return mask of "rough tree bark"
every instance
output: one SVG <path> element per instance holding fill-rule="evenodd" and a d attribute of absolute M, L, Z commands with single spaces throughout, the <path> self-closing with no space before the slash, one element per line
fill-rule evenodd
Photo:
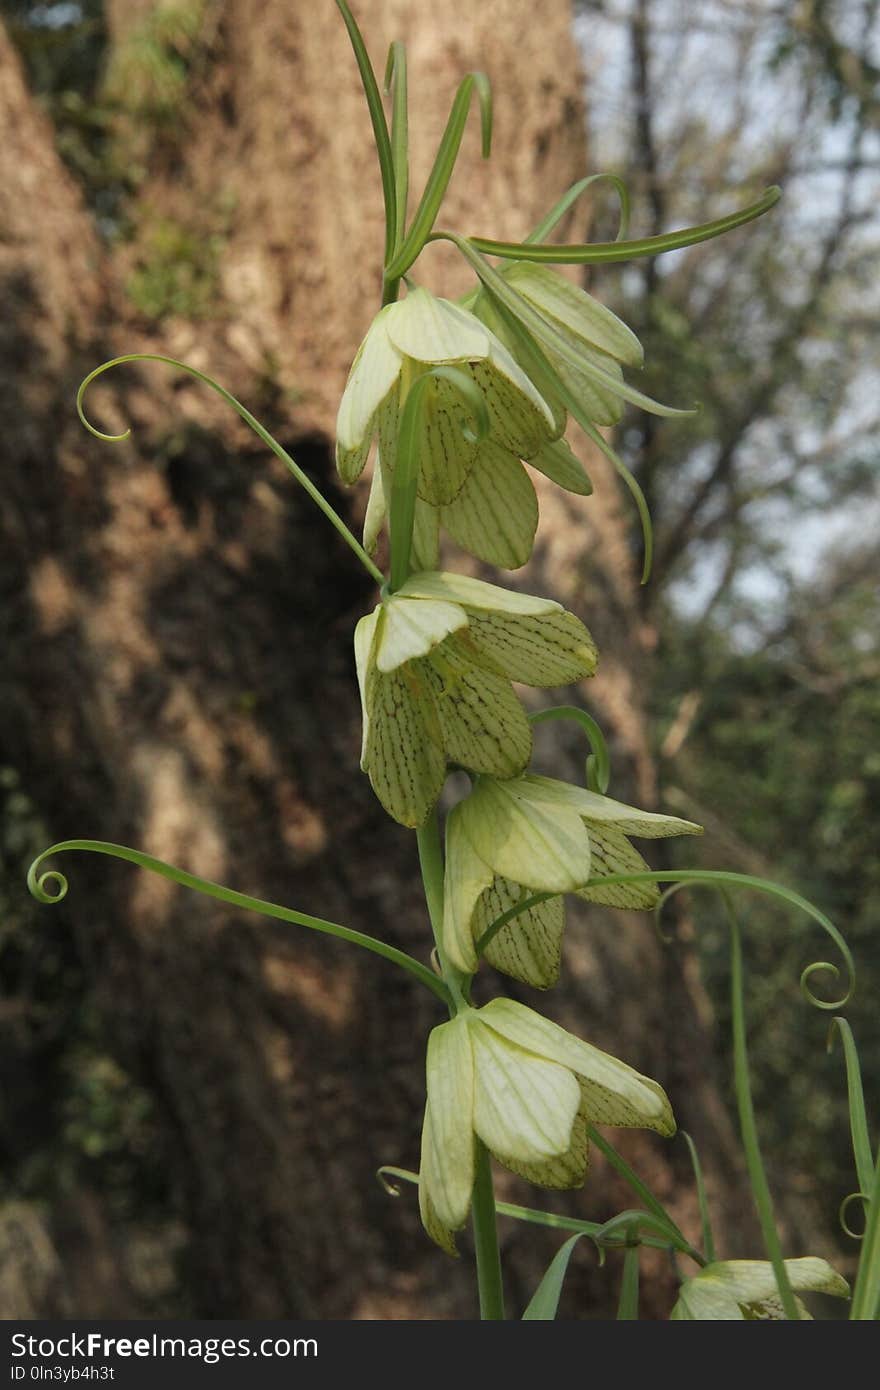
<path fill-rule="evenodd" d="M 120 289 L 130 263 L 109 260 L 30 100 L 11 49 L 0 37 L 0 271 L 5 305 L 0 395 L 11 430 L 2 503 L 3 671 L 0 687 L 0 761 L 19 767 L 54 839 L 81 834 L 131 843 L 216 880 L 382 934 L 424 958 L 428 943 L 412 838 L 385 819 L 357 768 L 359 714 L 349 648 L 354 622 L 373 600 L 368 581 L 275 463 L 194 384 L 137 368 L 93 390 L 91 413 L 106 429 L 134 425 L 133 441 L 112 448 L 88 439 L 71 416 L 75 382 L 101 358 L 137 347 L 185 357 L 260 405 L 307 468 L 328 487 L 333 414 L 352 353 L 377 304 L 381 245 L 379 184 L 355 68 L 334 6 L 292 7 L 281 0 L 226 0 L 174 153 L 163 147 L 138 199 L 141 215 L 174 217 L 207 233 L 223 208 L 217 313 L 211 319 L 145 323 Z M 71 895 L 56 909 L 86 965 L 110 1050 L 151 1094 L 163 1134 L 169 1210 L 185 1232 L 179 1309 L 205 1316 L 471 1316 L 468 1261 L 453 1270 L 421 1235 L 411 1194 L 390 1202 L 373 1178 L 381 1162 L 416 1164 L 423 1092 L 421 1038 L 436 1019 L 431 1001 L 388 968 L 325 939 L 233 913 L 116 864 L 70 856 Z M 364 0 L 357 9 L 377 64 L 392 37 L 408 40 L 419 187 L 462 72 L 486 66 L 498 95 L 494 162 L 481 167 L 475 129 L 448 200 L 449 225 L 518 237 L 584 168 L 581 77 L 566 5 L 545 12 L 525 66 L 520 43 L 535 21 L 529 0 L 422 7 L 407 0 Z M 671 1084 L 682 1122 L 700 1137 L 709 1172 L 726 1188 L 728 1213 L 741 1205 L 723 1115 L 710 1077 L 698 986 L 663 954 L 650 923 L 634 917 L 619 931 L 600 915 L 573 920 L 565 988 L 547 1004 L 555 1016 Z M 587 694 L 606 718 L 627 775 L 614 789 L 652 798 L 654 776 L 640 691 L 650 659 L 650 635 L 640 626 L 630 552 L 613 482 L 597 467 L 597 496 L 585 504 L 544 495 L 545 536 L 524 584 L 547 587 L 584 612 L 604 649 L 604 672 Z M 634 1136 L 628 1148 L 685 1222 L 695 1218 L 674 1149 Z M 138 1311 L 143 1304 L 119 1262 L 77 1291 L 78 1316 Z M 556 1241 L 506 1229 L 512 1295 L 525 1299 Z M 565 1306 L 576 1317 L 608 1308 L 607 1282 L 582 1255 Z M 600 1215 L 630 1202 L 598 1167 L 590 1186 L 557 1206 Z M 70 1279 L 95 1253 L 81 1228 L 59 1249 Z M 581 752 L 565 736 L 541 744 L 553 768 L 570 771 Z M 107 5 L 115 44 L 150 7 Z M 459 290 L 467 278 L 439 252 L 431 252 L 440 289 Z M 663 1309 L 662 1279 L 650 1308 Z"/>

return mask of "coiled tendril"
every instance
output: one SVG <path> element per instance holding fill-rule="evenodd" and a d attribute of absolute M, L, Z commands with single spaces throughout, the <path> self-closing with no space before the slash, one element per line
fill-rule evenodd
<path fill-rule="evenodd" d="M 30 865 L 27 875 L 28 888 L 37 901 L 52 905 L 64 899 L 68 891 L 68 879 L 59 869 L 41 870 L 41 865 L 52 855 L 73 850 L 97 853 L 121 859 L 178 884 L 230 905 L 336 937 L 383 957 L 407 970 L 444 1002 L 448 1004 L 448 993 L 445 985 L 425 965 L 389 944 L 360 932 L 320 918 L 236 891 L 178 868 L 141 851 L 109 842 L 82 839 L 59 842 L 44 850 Z"/>
<path fill-rule="evenodd" d="M 78 389 L 76 399 L 77 412 L 84 427 L 96 438 L 104 442 L 116 443 L 126 441 L 131 435 L 130 427 L 119 434 L 106 433 L 94 426 L 85 415 L 83 403 L 86 391 L 93 381 L 111 368 L 133 362 L 152 361 L 164 363 L 186 373 L 215 391 L 225 402 L 229 404 L 262 441 L 284 464 L 357 556 L 366 569 L 380 586 L 385 582 L 385 577 L 340 517 L 318 489 L 283 447 L 242 403 L 217 381 L 189 364 L 165 355 L 149 353 L 135 353 L 123 355 L 107 361 L 96 368 L 85 377 Z"/>
<path fill-rule="evenodd" d="M 819 1009 L 833 1011 L 842 1008 L 852 997 L 856 980 L 855 964 L 848 944 L 839 930 L 823 912 L 799 894 L 784 886 L 756 876 L 729 871 L 693 869 L 684 869 L 679 871 L 643 871 L 638 873 L 604 875 L 590 878 L 584 887 L 594 887 L 643 883 L 668 883 L 674 880 L 674 886 L 664 894 L 658 906 L 658 911 L 674 893 L 691 886 L 707 886 L 722 890 L 725 886 L 747 888 L 778 898 L 803 912 L 822 927 L 834 942 L 844 961 L 848 982 L 845 994 L 839 1000 L 823 1000 L 810 989 L 807 983 L 814 973 L 824 969 L 838 979 L 840 968 L 831 962 L 816 961 L 806 967 L 800 977 L 800 988 L 807 1002 Z M 481 955 L 495 935 L 510 921 L 525 911 L 559 894 L 544 892 L 527 897 L 494 920 L 476 943 L 477 954 Z"/>

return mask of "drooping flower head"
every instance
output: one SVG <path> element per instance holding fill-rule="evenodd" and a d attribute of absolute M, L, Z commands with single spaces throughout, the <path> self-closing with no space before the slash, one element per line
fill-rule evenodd
<path fill-rule="evenodd" d="M 475 1173 L 475 1135 L 508 1168 L 539 1186 L 558 1189 L 580 1186 L 586 1176 L 588 1157 L 587 1126 L 592 1123 L 647 1128 L 668 1136 L 676 1131 L 668 1098 L 658 1084 L 515 1001 L 498 998 L 480 1009 L 469 1009 L 431 1031 L 427 1056 L 427 1098 L 422 1139 L 419 1194 L 421 1216 L 429 1236 L 454 1255 L 454 1234 L 467 1219 Z"/>
<path fill-rule="evenodd" d="M 623 412 L 623 365 L 641 367 L 645 356 L 638 338 L 619 317 L 579 287 L 550 267 L 524 261 L 509 263 L 499 268 L 499 273 L 510 288 L 515 291 L 538 318 L 528 324 L 556 375 L 577 399 L 587 417 L 598 426 L 618 424 Z M 481 291 L 474 305 L 474 313 L 509 346 L 515 360 L 521 350 L 486 293 Z M 566 412 L 550 378 L 540 378 L 540 389 L 556 417 L 557 427 L 564 426 Z M 560 340 L 570 352 L 563 356 L 559 349 Z M 535 322 L 545 325 L 545 331 L 535 330 Z"/>
<path fill-rule="evenodd" d="M 732 1260 L 711 1263 L 683 1282 L 670 1318 L 677 1320 L 779 1320 L 784 1315 L 772 1264 L 766 1261 Z M 794 1292 L 820 1292 L 840 1297 L 849 1296 L 849 1285 L 823 1258 L 803 1257 L 784 1261 L 790 1284 Z M 811 1319 L 810 1314 L 800 1299 L 795 1299 L 801 1319 Z"/>
<path fill-rule="evenodd" d="M 442 377 L 433 377 L 425 398 L 414 537 L 414 561 L 424 570 L 437 567 L 439 525 L 443 525 L 461 546 L 487 562 L 513 569 L 523 564 L 531 552 L 538 516 L 536 493 L 521 461 L 526 458 L 542 471 L 558 474 L 573 491 L 589 492 L 589 481 L 558 435 L 556 416 L 502 342 L 475 315 L 418 287 L 402 301 L 384 307 L 373 322 L 354 361 L 338 413 L 336 457 L 340 476 L 349 484 L 361 476 L 374 438 L 379 439 L 379 465 L 375 471 L 364 541 L 371 550 L 381 526 L 395 465 L 400 411 L 411 383 L 434 365 L 455 365 L 467 374 L 482 392 L 490 423 L 488 437 L 478 440 L 462 428 L 470 412 L 454 382 Z"/>
<path fill-rule="evenodd" d="M 701 833 L 700 825 L 675 817 L 646 812 L 585 789 L 545 777 L 526 774 L 502 782 L 490 776 L 477 777 L 473 791 L 447 817 L 444 945 L 450 960 L 459 970 L 473 974 L 478 964 L 476 944 L 493 922 L 516 904 L 539 892 L 557 895 L 513 917 L 489 942 L 484 953 L 490 964 L 514 978 L 544 989 L 555 983 L 559 975 L 564 918 L 563 893 L 573 893 L 586 900 L 617 908 L 646 909 L 655 906 L 660 894 L 656 883 L 591 886 L 589 880 L 600 876 L 643 872 L 649 868 L 628 837 L 654 838 Z"/>
<path fill-rule="evenodd" d="M 529 762 L 532 743 L 530 726 L 510 681 L 544 688 L 565 684 L 595 672 L 597 657 L 591 637 L 581 621 L 554 601 L 512 592 L 475 579 L 444 573 L 416 574 L 357 625 L 355 651 L 363 711 L 362 765 L 386 811 L 403 825 L 422 825 L 441 792 L 448 762 L 499 778 L 515 777 Z"/>

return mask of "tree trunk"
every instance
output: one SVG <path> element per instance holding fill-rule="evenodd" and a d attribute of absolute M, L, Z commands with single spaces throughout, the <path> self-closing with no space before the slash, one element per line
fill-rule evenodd
<path fill-rule="evenodd" d="M 14 421 L 2 515 L 3 645 L 8 657 L 0 688 L 0 762 L 16 767 L 53 840 L 82 835 L 129 843 L 217 881 L 382 935 L 426 960 L 429 936 L 412 837 L 386 820 L 358 768 L 359 712 L 350 652 L 353 624 L 373 601 L 370 583 L 275 461 L 200 387 L 157 366 L 130 368 L 95 385 L 86 407 L 102 429 L 134 428 L 128 443 L 102 446 L 82 432 L 71 409 L 76 383 L 99 359 L 140 348 L 185 357 L 255 404 L 321 486 L 334 491 L 330 453 L 334 413 L 351 357 L 379 301 L 381 230 L 378 176 L 354 62 L 334 6 L 293 7 L 281 0 L 229 0 L 218 8 L 180 120 L 181 138 L 159 141 L 133 208 L 135 240 L 109 260 L 26 92 L 10 48 L 0 36 L 0 186 L 4 418 Z M 180 1250 L 178 1282 L 166 1295 L 172 1313 L 250 1318 L 472 1316 L 470 1258 L 454 1268 L 421 1235 L 412 1192 L 389 1201 L 373 1176 L 382 1162 L 416 1166 L 423 1094 L 423 1037 L 440 1017 L 430 998 L 386 965 L 307 931 L 238 914 L 109 860 L 69 855 L 70 897 L 36 917 L 37 932 L 69 932 L 105 1048 L 150 1099 L 162 1237 Z M 421 188 L 457 82 L 469 67 L 486 66 L 497 95 L 494 161 L 480 166 L 476 117 L 444 216 L 448 226 L 520 237 L 584 168 L 581 78 L 566 6 L 541 15 L 541 44 L 520 55 L 535 9 L 524 0 L 423 7 L 405 0 L 364 0 L 357 10 L 377 67 L 393 37 L 409 43 L 415 189 Z M 726 1165 L 727 1128 L 708 1071 L 697 985 L 664 955 L 649 920 L 571 915 L 566 985 L 547 1005 L 554 1016 L 671 1085 L 674 1102 L 735 1209 L 741 1192 Z M 583 611 L 604 649 L 604 674 L 583 695 L 597 700 L 627 772 L 616 793 L 653 797 L 651 748 L 639 692 L 645 653 L 626 532 L 613 482 L 597 467 L 597 496 L 585 503 L 544 495 L 544 539 L 523 584 L 548 590 Z M 149 1288 L 118 1250 L 132 1232 L 95 1193 L 102 1221 L 84 1222 L 75 1203 L 56 1214 L 57 1248 L 71 1278 L 101 1243 L 112 1277 L 81 1280 L 74 1299 L 79 1317 L 149 1311 Z M 132 277 L 152 266 L 156 221 L 181 227 L 212 246 L 210 313 L 150 320 L 131 305 Z M 633 1135 L 630 1151 L 660 1196 L 693 1225 L 678 1148 Z M 520 1227 L 504 1230 L 513 1297 L 526 1300 L 558 1239 Z M 565 1298 L 570 1316 L 608 1311 L 608 1281 L 582 1255 Z M 586 1190 L 551 1204 L 594 1218 L 632 1202 L 598 1168 Z M 439 249 L 426 258 L 441 292 L 459 292 L 468 279 Z M 563 735 L 542 745 L 554 771 L 572 774 L 583 751 Z M 150 6 L 108 6 L 117 52 Z M 660 1312 L 669 1293 L 661 1276 L 647 1307 Z"/>

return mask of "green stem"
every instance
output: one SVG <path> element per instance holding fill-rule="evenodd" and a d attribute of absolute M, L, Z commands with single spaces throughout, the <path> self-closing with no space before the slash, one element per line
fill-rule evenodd
<path fill-rule="evenodd" d="M 438 958 L 442 973 L 443 980 L 450 997 L 450 1012 L 452 1016 L 469 1007 L 463 989 L 464 977 L 449 964 L 443 945 L 442 931 L 444 910 L 444 869 L 437 813 L 434 809 L 423 826 L 417 830 L 418 851 L 424 890 Z"/>
<path fill-rule="evenodd" d="M 476 1175 L 472 1201 L 472 1219 L 476 1256 L 481 1320 L 505 1320 L 502 1274 L 497 1233 L 495 1199 L 489 1154 L 482 1142 L 476 1138 Z"/>

